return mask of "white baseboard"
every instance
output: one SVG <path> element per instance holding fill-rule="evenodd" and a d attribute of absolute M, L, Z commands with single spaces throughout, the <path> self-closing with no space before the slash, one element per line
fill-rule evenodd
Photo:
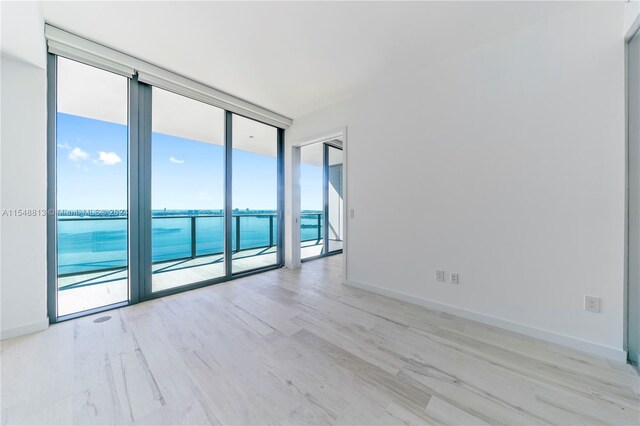
<path fill-rule="evenodd" d="M 595 355 L 621 362 L 626 362 L 627 358 L 626 351 L 560 334 L 495 317 L 471 311 L 400 292 L 351 280 L 347 280 L 345 284 L 356 288 L 421 306 L 429 309 L 447 313 L 525 335 Z"/>
<path fill-rule="evenodd" d="M 12 328 L 6 329 L 2 329 L 0 333 L 0 340 L 3 340 L 24 335 L 45 330 L 48 328 L 49 324 L 48 318 L 45 318 L 44 320 Z"/>

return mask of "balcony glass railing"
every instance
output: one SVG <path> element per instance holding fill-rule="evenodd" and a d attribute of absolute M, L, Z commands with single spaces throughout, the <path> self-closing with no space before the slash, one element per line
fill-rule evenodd
<path fill-rule="evenodd" d="M 322 226 L 323 218 L 323 213 L 301 213 L 301 242 L 316 241 L 322 240 L 323 236 Z"/>
<path fill-rule="evenodd" d="M 127 267 L 127 217 L 58 217 L 58 270 L 59 276 L 96 272 Z M 222 214 L 202 215 L 153 216 L 152 220 L 152 259 L 154 263 L 223 254 L 224 248 L 224 222 Z M 236 252 L 274 246 L 277 242 L 277 215 L 273 213 L 256 213 L 254 214 L 234 214 L 232 225 L 232 250 Z M 301 242 L 320 241 L 322 237 L 322 213 L 302 213 L 301 218 Z"/>
<path fill-rule="evenodd" d="M 58 272 L 59 276 L 87 272 L 107 270 L 126 267 L 127 263 L 127 220 L 123 217 L 87 217 L 75 218 L 59 217 L 58 222 L 58 239 L 57 244 Z"/>

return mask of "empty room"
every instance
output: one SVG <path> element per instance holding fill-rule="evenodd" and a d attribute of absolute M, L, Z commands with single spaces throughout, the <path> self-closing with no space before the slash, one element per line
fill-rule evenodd
<path fill-rule="evenodd" d="M 602 1 L 1 1 L 0 6 L 0 413 L 1 425 L 640 425 L 640 15 L 639 0 Z"/>

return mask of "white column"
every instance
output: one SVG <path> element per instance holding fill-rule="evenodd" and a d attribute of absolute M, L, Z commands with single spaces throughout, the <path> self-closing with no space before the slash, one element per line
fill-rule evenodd
<path fill-rule="evenodd" d="M 285 267 L 291 269 L 297 269 L 301 267 L 300 228 L 300 147 L 292 146 L 291 143 L 285 142 L 285 244 L 284 248 L 285 252 Z"/>

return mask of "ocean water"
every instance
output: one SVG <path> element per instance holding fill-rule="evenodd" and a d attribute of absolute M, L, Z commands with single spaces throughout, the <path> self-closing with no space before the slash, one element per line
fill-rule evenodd
<path fill-rule="evenodd" d="M 95 271 L 117 267 L 127 266 L 127 220 L 123 218 L 100 218 L 59 218 L 58 223 L 58 273 L 62 275 L 82 272 Z M 152 220 L 152 262 L 166 261 L 191 257 L 192 253 L 192 219 L 188 217 L 155 216 Z M 237 222 L 240 226 L 240 250 L 270 246 L 277 243 L 277 221 L 274 215 L 262 213 L 248 214 L 234 215 L 232 230 L 232 249 L 236 250 L 237 236 Z M 197 256 L 223 253 L 224 237 L 223 217 L 195 217 L 195 247 Z M 321 233 L 316 214 L 303 214 L 301 218 L 301 241 L 317 240 Z"/>

